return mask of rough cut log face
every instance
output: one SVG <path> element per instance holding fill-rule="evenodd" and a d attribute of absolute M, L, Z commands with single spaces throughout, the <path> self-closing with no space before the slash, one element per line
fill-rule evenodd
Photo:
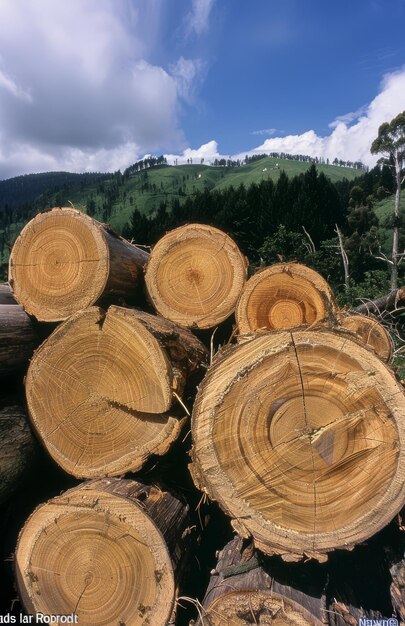
<path fill-rule="evenodd" d="M 205 329 L 215 326 L 227 318 L 234 312 L 236 304 L 246 279 L 247 262 L 232 239 L 222 231 L 206 225 L 192 224 L 174 230 L 165 235 L 157 244 L 153 250 L 146 271 L 146 284 L 149 296 L 157 311 L 163 316 L 182 326 Z"/>
<path fill-rule="evenodd" d="M 34 315 L 38 320 L 51 322 L 64 320 L 75 312 L 98 302 L 102 296 L 107 297 L 112 294 L 122 295 L 125 288 L 129 294 L 135 290 L 138 278 L 149 255 L 117 237 L 113 236 L 97 222 L 79 211 L 67 208 L 56 208 L 50 211 L 38 215 L 27 224 L 18 237 L 11 252 L 9 268 L 9 281 L 16 298 L 28 313 Z"/>
<path fill-rule="evenodd" d="M 206 349 L 187 331 L 180 329 L 183 337 L 176 356 L 186 362 L 174 361 L 174 350 L 163 346 L 151 331 L 155 326 L 162 337 L 166 322 L 149 314 L 113 306 L 106 312 L 95 306 L 77 314 L 56 329 L 37 351 L 32 359 L 26 378 L 26 395 L 31 420 L 42 441 L 54 459 L 68 472 L 78 477 L 95 477 L 120 474 L 139 469 L 151 454 L 163 454 L 177 437 L 183 422 L 172 409 L 174 390 L 180 397 L 184 388 L 187 365 L 192 370 L 203 357 Z M 187 341 L 196 349 L 190 356 L 196 361 L 188 362 Z M 174 344 L 175 334 L 170 323 L 169 334 Z"/>
<path fill-rule="evenodd" d="M 302 325 L 308 325 L 336 318 L 338 311 L 333 294 L 327 282 L 315 271 L 305 266 L 295 263 L 277 264 L 260 270 L 247 281 L 236 308 L 236 317 L 239 333 L 243 334 L 251 332 L 288 329 Z"/>
<path fill-rule="evenodd" d="M 347 315 L 340 320 L 343 327 L 355 333 L 360 340 L 374 351 L 384 362 L 388 362 L 392 359 L 393 345 L 389 334 L 382 324 L 370 317 L 363 315 Z"/>
<path fill-rule="evenodd" d="M 228 593 L 217 599 L 211 604 L 207 615 L 205 615 L 203 624 L 207 626 L 246 626 L 255 624 L 273 626 L 322 626 L 322 622 L 314 619 L 310 614 L 296 604 L 293 600 L 287 599 L 273 592 L 263 592 L 253 589 L 249 591 Z"/>
<path fill-rule="evenodd" d="M 15 563 L 18 586 L 24 607 L 29 614 L 40 612 L 51 615 L 76 613 L 80 626 L 110 626 L 114 625 L 139 626 L 165 626 L 170 619 L 175 599 L 175 560 L 171 556 L 165 536 L 172 525 L 180 535 L 184 529 L 185 507 L 167 493 L 148 487 L 142 493 L 142 485 L 133 481 L 117 481 L 118 488 L 104 487 L 102 480 L 70 490 L 36 509 L 26 523 L 19 536 Z M 125 496 L 120 494 L 120 483 L 130 483 L 129 494 Z"/>
<path fill-rule="evenodd" d="M 330 331 L 304 331 L 269 333 L 227 350 L 212 366 L 199 389 L 192 416 L 193 464 L 191 468 L 195 481 L 234 518 L 233 525 L 241 535 L 253 535 L 257 547 L 269 554 L 280 553 L 287 559 L 297 559 L 304 554 L 323 560 L 327 552 L 335 548 L 348 548 L 370 536 L 389 522 L 403 505 L 405 413 L 405 397 L 402 389 L 386 366 L 368 350 L 350 339 Z"/>

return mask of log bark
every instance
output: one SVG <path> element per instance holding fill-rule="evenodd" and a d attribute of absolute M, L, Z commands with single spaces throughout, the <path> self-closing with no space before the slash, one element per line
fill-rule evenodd
<path fill-rule="evenodd" d="M 191 224 L 176 229 L 166 234 L 153 249 L 146 270 L 145 280 L 149 297 L 154 307 L 161 315 L 182 326 L 203 329 L 214 327 L 226 319 L 234 312 L 236 304 L 246 279 L 247 263 L 234 241 L 222 231 L 209 226 L 198 224 Z"/>
<path fill-rule="evenodd" d="M 372 317 L 361 315 L 344 315 L 341 320 L 341 325 L 345 328 L 353 332 L 362 342 L 373 350 L 384 362 L 388 363 L 391 361 L 393 353 L 393 343 L 389 334 L 382 324 Z"/>
<path fill-rule="evenodd" d="M 9 282 L 16 298 L 26 311 L 41 321 L 55 322 L 64 320 L 77 311 L 98 303 L 115 301 L 119 298 L 130 298 L 135 296 L 139 285 L 143 279 L 143 268 L 149 257 L 145 251 L 121 238 L 106 227 L 79 211 L 68 208 L 55 208 L 47 212 L 39 214 L 26 225 L 15 242 L 10 256 L 9 271 Z"/>
<path fill-rule="evenodd" d="M 14 297 L 12 293 L 11 288 L 8 283 L 2 283 L 4 284 L 0 284 L 0 305 L 6 304 L 8 305 L 17 304 L 17 302 Z"/>
<path fill-rule="evenodd" d="M 287 329 L 303 325 L 311 325 L 324 322 L 335 322 L 338 317 L 338 308 L 331 289 L 326 281 L 315 271 L 303 265 L 296 263 L 282 263 L 261 269 L 252 277 L 248 280 L 243 290 L 236 309 L 236 319 L 239 335 L 255 332 Z"/>
<path fill-rule="evenodd" d="M 193 461 L 191 469 L 196 485 L 214 499 L 231 518 L 234 529 L 245 538 L 252 535 L 258 548 L 268 554 L 281 554 L 285 560 L 297 560 L 306 555 L 323 561 L 333 549 L 349 549 L 387 525 L 402 507 L 405 496 L 403 485 L 405 466 L 405 394 L 392 373 L 373 353 L 347 336 L 324 330 L 269 333 L 225 350 L 214 362 L 199 389 L 192 415 Z"/>
<path fill-rule="evenodd" d="M 173 623 L 178 581 L 187 552 L 188 532 L 188 506 L 163 488 L 123 479 L 104 479 L 89 482 L 70 490 L 38 507 L 25 524 L 18 539 L 15 563 L 17 582 L 22 602 L 28 614 L 41 612 L 47 615 L 76 614 L 81 626 L 103 626 L 115 624 L 130 626 L 165 626 Z"/>
<path fill-rule="evenodd" d="M 186 417 L 182 400 L 191 392 L 186 383 L 193 380 L 207 361 L 207 350 L 191 333 L 162 318 L 135 310 L 112 306 L 106 312 L 96 306 L 78 313 L 56 329 L 37 351 L 32 359 L 26 378 L 26 396 L 32 424 L 54 460 L 66 471 L 77 477 L 119 476 L 126 472 L 139 470 L 150 456 L 164 454 L 179 434 Z"/>
<path fill-rule="evenodd" d="M 38 458 L 38 444 L 29 426 L 28 416 L 17 398 L 11 396 L 0 399 L 0 503 L 4 502 L 22 483 L 29 473 Z"/>
<path fill-rule="evenodd" d="M 24 369 L 27 365 L 37 343 L 37 336 L 30 318 L 20 306 L 8 304 L 0 304 L 0 377 L 12 375 Z"/>
<path fill-rule="evenodd" d="M 388 294 L 367 302 L 365 302 L 358 306 L 353 308 L 352 311 L 357 313 L 366 315 L 371 314 L 379 316 L 382 311 L 393 311 L 398 308 L 404 306 L 405 302 L 405 289 L 403 286 L 402 288 L 396 289 L 392 291 Z"/>
<path fill-rule="evenodd" d="M 210 582 L 199 610 L 200 616 L 195 626 L 210 626 L 285 625 L 301 625 L 358 626 L 360 618 L 377 619 L 391 616 L 391 611 L 386 601 L 384 590 L 384 573 L 380 561 L 370 561 L 370 557 L 383 556 L 363 548 L 353 553 L 340 554 L 327 566 L 314 563 L 285 564 L 277 558 L 266 557 L 254 549 L 251 541 L 236 537 L 219 553 L 217 564 L 211 574 Z M 378 608 L 385 607 L 383 614 Z"/>
<path fill-rule="evenodd" d="M 313 563 L 305 566 L 301 565 L 282 566 L 276 559 L 264 559 L 258 551 L 254 550 L 251 542 L 235 537 L 219 554 L 218 561 L 210 580 L 200 611 L 201 617 L 196 621 L 196 626 L 220 626 L 273 625 L 322 626 L 328 622 L 325 591 L 327 580 L 326 571 Z"/>

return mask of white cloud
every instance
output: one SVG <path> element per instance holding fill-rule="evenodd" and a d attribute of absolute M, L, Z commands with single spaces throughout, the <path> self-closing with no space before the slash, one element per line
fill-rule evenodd
<path fill-rule="evenodd" d="M 277 131 L 278 133 L 278 129 L 274 128 L 265 128 L 267 129 L 263 129 L 252 131 L 251 134 L 254 135 L 260 135 L 258 136 L 265 135 L 274 135 Z"/>
<path fill-rule="evenodd" d="M 258 146 L 231 156 L 232 159 L 243 159 L 246 155 L 250 155 L 275 152 L 283 152 L 291 154 L 302 154 L 332 159 L 336 158 L 348 161 L 359 161 L 373 167 L 379 157 L 370 154 L 370 145 L 377 135 L 379 126 L 384 122 L 389 121 L 399 113 L 405 109 L 405 68 L 388 74 L 383 79 L 380 92 L 368 106 L 363 107 L 357 111 L 338 117 L 329 126 L 334 130 L 327 136 L 318 136 L 313 129 L 298 135 L 289 135 L 281 137 L 271 137 Z M 220 154 L 217 141 L 212 140 L 196 149 L 187 148 L 179 155 L 174 154 L 166 155 L 171 164 L 177 159 L 177 163 L 186 163 L 190 157 L 196 162 L 203 157 L 206 164 L 215 159 L 229 158 L 229 154 Z M 251 134 L 263 135 L 277 129 L 270 128 L 257 131 Z"/>
<path fill-rule="evenodd" d="M 172 76 L 161 67 L 148 63 L 149 47 L 148 29 L 151 16 L 135 9 L 133 4 L 124 0 L 72 0 L 65 2 L 50 0 L 0 0 L 0 179 L 17 174 L 55 169 L 78 171 L 93 169 L 99 170 L 119 166 L 124 167 L 145 153 L 185 144 L 178 126 L 179 91 L 192 93 L 193 74 L 183 75 L 181 88 L 178 82 L 181 78 Z"/>
<path fill-rule="evenodd" d="M 200 35 L 208 29 L 209 18 L 215 0 L 192 0 L 192 10 L 186 17 L 186 34 L 189 35 L 193 33 Z"/>
<path fill-rule="evenodd" d="M 186 148 L 181 154 L 165 154 L 169 164 L 173 164 L 177 160 L 177 164 L 186 164 L 188 159 L 192 158 L 195 163 L 198 163 L 203 157 L 205 164 L 208 164 L 216 158 L 224 158 L 218 151 L 218 143 L 214 140 L 212 140 L 202 145 L 197 149 Z"/>
<path fill-rule="evenodd" d="M 291 135 L 266 139 L 262 144 L 247 152 L 247 154 L 255 154 L 273 152 L 284 152 L 294 154 L 304 154 L 332 159 L 336 157 L 343 160 L 360 161 L 370 166 L 375 165 L 378 157 L 370 154 L 370 145 L 377 135 L 379 126 L 384 122 L 389 121 L 399 113 L 405 109 L 405 68 L 388 74 L 383 79 L 380 92 L 368 106 L 363 107 L 357 111 L 338 118 L 329 125 L 334 129 L 329 135 L 319 136 L 312 129 L 299 135 Z M 246 152 L 238 154 L 234 158 L 243 158 Z"/>
<path fill-rule="evenodd" d="M 344 124 L 349 125 L 353 122 L 356 121 L 367 112 L 367 106 L 363 106 L 355 111 L 347 113 L 343 115 L 337 116 L 328 126 L 331 128 L 336 128 L 339 124 L 343 122 Z"/>

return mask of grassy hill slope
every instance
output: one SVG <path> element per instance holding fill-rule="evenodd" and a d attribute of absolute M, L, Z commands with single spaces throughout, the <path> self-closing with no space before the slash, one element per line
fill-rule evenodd
<path fill-rule="evenodd" d="M 113 228 L 120 231 L 131 216 L 132 211 L 136 208 L 147 215 L 152 215 L 162 202 L 170 202 L 174 197 L 180 200 L 197 191 L 221 189 L 231 186 L 238 186 L 242 183 L 246 186 L 271 177 L 276 182 L 283 169 L 290 178 L 303 173 L 310 167 L 310 163 L 266 157 L 252 163 L 238 167 L 218 167 L 196 164 L 172 166 L 156 166 L 132 175 L 128 178 L 123 177 L 117 189 L 117 178 L 80 187 L 71 187 L 62 193 L 50 195 L 47 199 L 47 206 L 66 205 L 69 201 L 77 208 L 85 211 L 90 199 L 95 205 L 95 217 L 102 220 L 105 194 L 111 192 L 114 196 L 110 221 Z M 317 165 L 318 171 L 323 172 L 334 182 L 345 178 L 352 180 L 361 174 L 362 170 L 326 165 Z"/>

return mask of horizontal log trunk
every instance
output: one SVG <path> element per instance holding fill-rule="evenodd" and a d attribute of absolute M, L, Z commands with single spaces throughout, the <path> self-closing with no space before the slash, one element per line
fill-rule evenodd
<path fill-rule="evenodd" d="M 211 577 L 202 604 L 198 606 L 199 617 L 194 626 L 217 626 L 278 625 L 345 626 L 358 626 L 360 618 L 379 619 L 392 615 L 380 586 L 384 586 L 384 573 L 378 558 L 383 555 L 362 548 L 360 552 L 340 554 L 328 566 L 314 563 L 287 564 L 274 557 L 266 557 L 254 549 L 251 541 L 236 537 L 219 553 L 217 564 L 211 572 Z M 385 614 L 376 608 L 379 604 L 385 607 Z M 377 557 L 376 562 L 370 561 L 370 557 Z"/>
<path fill-rule="evenodd" d="M 13 296 L 11 288 L 8 283 L 3 283 L 5 284 L 0 284 L 0 305 L 6 304 L 8 305 L 17 304 L 17 302 Z"/>
<path fill-rule="evenodd" d="M 195 380 L 207 360 L 207 350 L 189 331 L 178 327 L 162 318 L 135 310 L 112 306 L 106 312 L 96 306 L 78 313 L 56 329 L 37 351 L 32 359 L 26 378 L 26 397 L 33 426 L 54 460 L 66 471 L 77 477 L 89 478 L 121 475 L 126 472 L 139 470 L 150 456 L 164 454 L 179 435 L 186 416 L 182 398 L 196 391 L 189 388 L 188 383 Z"/>
<path fill-rule="evenodd" d="M 219 554 L 217 565 L 213 571 L 202 605 L 199 609 L 200 616 L 195 626 L 214 626 L 279 625 L 288 624 L 292 626 L 323 626 L 327 621 L 325 589 L 327 580 L 325 570 L 312 564 L 308 566 L 292 565 L 281 567 L 275 559 L 264 559 L 259 552 L 255 551 L 251 542 L 235 537 Z"/>
<path fill-rule="evenodd" d="M 18 301 L 28 313 L 34 316 L 40 321 L 55 322 L 64 320 L 77 311 L 98 303 L 108 302 L 135 297 L 140 284 L 143 280 L 143 268 L 150 255 L 140 248 L 126 241 L 101 224 L 79 211 L 68 208 L 55 208 L 47 212 L 39 214 L 26 225 L 18 237 L 10 254 L 9 271 L 9 282 Z"/>
<path fill-rule="evenodd" d="M 191 469 L 196 485 L 214 499 L 232 519 L 232 526 L 243 537 L 253 536 L 256 546 L 267 554 L 281 554 L 285 560 L 298 560 L 306 556 L 324 560 L 333 549 L 349 549 L 371 536 L 391 521 L 404 504 L 405 448 L 405 394 L 392 373 L 373 353 L 344 334 L 323 330 L 296 331 L 261 334 L 252 340 L 224 350 L 213 363 L 199 388 L 192 416 L 193 461 Z"/>
<path fill-rule="evenodd" d="M 37 335 L 30 318 L 25 312 L 21 306 L 10 304 L 0 304 L 0 377 L 12 375 L 26 368 L 36 346 L 38 342 Z"/>
<path fill-rule="evenodd" d="M 338 308 L 331 289 L 321 275 L 306 266 L 296 263 L 282 263 L 259 269 L 255 275 L 248 280 L 243 290 L 236 309 L 236 319 L 239 335 L 264 331 L 272 331 L 325 322 L 335 322 L 339 315 Z"/>
<path fill-rule="evenodd" d="M 405 287 L 400 288 L 392 291 L 387 295 L 365 302 L 358 306 L 351 309 L 355 312 L 366 315 L 370 314 L 378 315 L 383 311 L 392 311 L 405 305 Z"/>
<path fill-rule="evenodd" d="M 213 227 L 199 224 L 190 224 L 176 229 L 166 234 L 154 247 L 146 269 L 146 286 L 150 300 L 159 314 L 182 326 L 191 328 L 206 329 L 216 326 L 232 315 L 246 279 L 247 263 L 234 241 L 223 232 Z"/>
<path fill-rule="evenodd" d="M 21 403 L 14 397 L 8 396 L 0 400 L 0 503 L 4 502 L 21 484 L 31 471 L 38 457 L 39 447 L 29 425 L 28 417 Z"/>
<path fill-rule="evenodd" d="M 38 507 L 27 521 L 20 534 L 17 545 L 15 563 L 17 582 L 22 602 L 28 614 L 42 613 L 46 615 L 77 614 L 80 626 L 96 626 L 118 624 L 130 626 L 165 626 L 173 623 L 178 581 L 187 554 L 188 530 L 188 507 L 184 502 L 162 488 L 124 479 L 106 479 L 89 482 L 70 490 Z"/>

